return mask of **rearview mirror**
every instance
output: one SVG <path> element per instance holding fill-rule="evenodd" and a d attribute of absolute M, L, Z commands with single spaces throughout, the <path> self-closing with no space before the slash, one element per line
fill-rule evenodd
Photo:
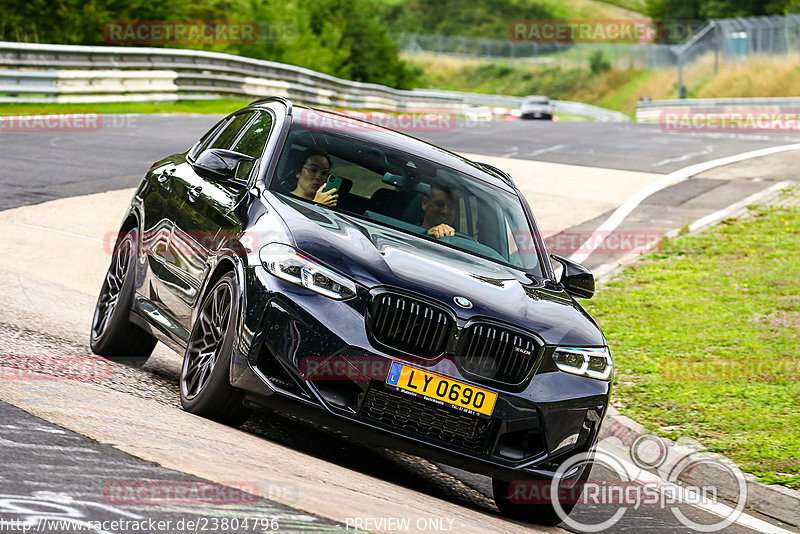
<path fill-rule="evenodd" d="M 244 161 L 253 161 L 256 159 L 248 155 L 228 150 L 215 148 L 207 150 L 201 153 L 192 165 L 196 172 L 203 177 L 216 180 L 234 180 L 236 176 L 236 172 L 239 164 Z"/>
<path fill-rule="evenodd" d="M 563 268 L 559 283 L 563 285 L 566 292 L 574 297 L 589 299 L 594 295 L 595 289 L 595 281 L 591 271 L 579 263 L 573 261 L 555 254 L 550 254 L 551 258 L 561 264 Z"/>

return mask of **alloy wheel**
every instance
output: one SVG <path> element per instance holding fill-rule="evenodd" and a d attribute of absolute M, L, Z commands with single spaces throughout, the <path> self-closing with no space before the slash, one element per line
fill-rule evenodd
<path fill-rule="evenodd" d="M 117 306 L 130 261 L 130 256 L 133 252 L 133 233 L 128 233 L 115 251 L 112 262 L 108 270 L 95 311 L 92 326 L 92 333 L 95 339 L 100 338 L 108 327 L 109 321 Z"/>
<path fill-rule="evenodd" d="M 192 399 L 201 391 L 208 381 L 217 362 L 220 350 L 230 317 L 231 311 L 231 290 L 227 284 L 220 284 L 206 301 L 201 311 L 185 358 L 181 375 L 181 386 L 183 395 L 187 399 Z"/>

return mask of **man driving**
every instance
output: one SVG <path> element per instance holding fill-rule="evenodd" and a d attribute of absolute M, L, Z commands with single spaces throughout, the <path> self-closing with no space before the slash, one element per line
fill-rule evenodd
<path fill-rule="evenodd" d="M 455 216 L 455 209 L 453 197 L 449 188 L 444 186 L 431 185 L 431 194 L 427 195 L 422 198 L 422 208 L 424 212 L 424 217 L 421 225 L 427 230 L 427 234 L 432 235 L 438 239 L 445 236 L 453 236 L 456 230 L 451 226 Z"/>

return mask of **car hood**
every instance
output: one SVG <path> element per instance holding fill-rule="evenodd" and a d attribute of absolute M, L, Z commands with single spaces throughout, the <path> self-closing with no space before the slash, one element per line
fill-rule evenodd
<path fill-rule="evenodd" d="M 274 205 L 286 223 L 294 240 L 293 245 L 314 259 L 352 278 L 366 287 L 389 286 L 415 292 L 436 300 L 448 307 L 462 320 L 478 317 L 489 317 L 536 332 L 547 344 L 597 346 L 606 344 L 601 331 L 584 310 L 562 290 L 549 289 L 535 283 L 522 272 L 436 243 L 432 241 L 357 218 L 340 214 L 322 207 L 287 198 L 276 199 Z M 463 309 L 453 302 L 456 296 L 466 297 L 473 304 L 471 309 Z"/>

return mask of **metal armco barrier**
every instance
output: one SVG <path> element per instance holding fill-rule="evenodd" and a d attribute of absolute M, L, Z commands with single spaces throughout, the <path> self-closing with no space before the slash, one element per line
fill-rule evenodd
<path fill-rule="evenodd" d="M 376 84 L 348 81 L 301 67 L 221 53 L 183 49 L 130 47 L 60 45 L 0 42 L 0 102 L 94 102 L 215 98 L 222 96 L 255 98 L 272 95 L 284 96 L 308 105 L 391 111 L 458 111 L 470 106 L 495 106 L 519 108 L 520 97 L 419 89 L 400 90 Z M 581 103 L 554 101 L 557 112 L 569 113 L 603 121 L 628 121 L 624 114 Z"/>
<path fill-rule="evenodd" d="M 684 113 L 717 112 L 733 113 L 737 111 L 746 111 L 751 112 L 758 111 L 796 114 L 800 113 L 800 97 L 754 97 L 750 98 L 717 98 L 660 100 L 637 103 L 636 122 L 659 123 L 665 113 L 671 111 Z"/>

